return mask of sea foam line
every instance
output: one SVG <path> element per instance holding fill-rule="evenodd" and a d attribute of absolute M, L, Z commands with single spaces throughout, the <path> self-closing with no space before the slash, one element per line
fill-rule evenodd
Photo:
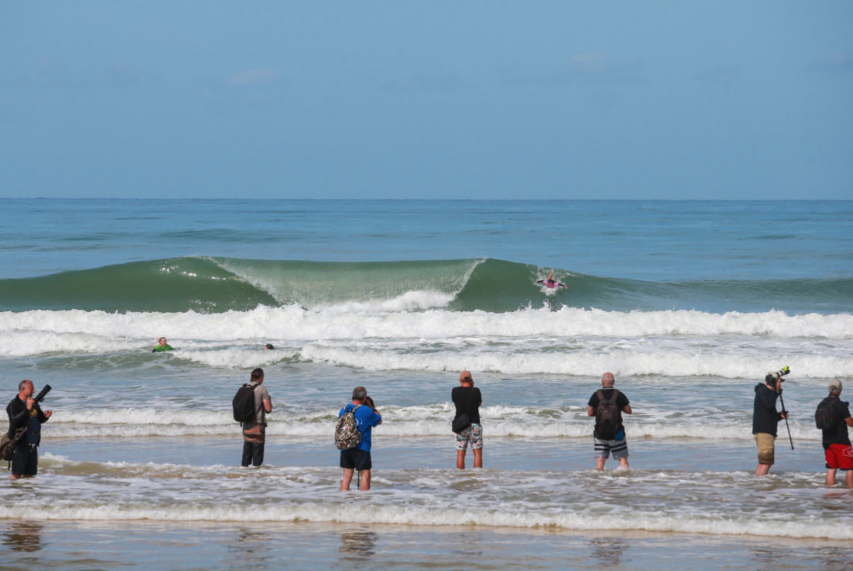
<path fill-rule="evenodd" d="M 555 313 L 544 309 L 522 309 L 511 313 L 457 312 L 436 309 L 420 312 L 380 311 L 376 313 L 347 312 L 336 309 L 313 311 L 292 305 L 274 308 L 262 306 L 247 312 L 231 311 L 219 314 L 202 314 L 191 311 L 180 313 L 115 313 L 76 310 L 50 311 L 0 312 L 0 333 L 17 334 L 24 332 L 79 333 L 114 339 L 155 339 L 161 335 L 181 339 L 233 341 L 238 340 L 273 339 L 301 341 L 344 339 L 450 339 L 463 336 L 508 337 L 544 336 L 560 339 L 580 336 L 628 338 L 667 335 L 708 336 L 731 335 L 765 336 L 785 339 L 798 338 L 853 339 L 853 314 L 824 315 L 814 314 L 789 316 L 782 312 L 714 314 L 687 310 L 618 312 L 564 307 Z"/>
<path fill-rule="evenodd" d="M 293 522 L 383 524 L 427 527 L 442 526 L 477 526 L 491 528 L 545 528 L 578 531 L 646 531 L 717 535 L 744 535 L 799 538 L 853 539 L 853 527 L 835 522 L 825 523 L 807 518 L 805 522 L 794 519 L 783 520 L 767 517 L 715 517 L 663 515 L 638 511 L 611 515 L 596 515 L 569 512 L 560 514 L 466 509 L 407 507 L 381 505 L 308 503 L 292 505 L 260 506 L 216 506 L 194 505 L 183 502 L 178 505 L 167 507 L 154 507 L 137 504 L 77 506 L 52 505 L 46 503 L 19 506 L 9 505 L 0 506 L 0 519 L 96 521 L 128 521 L 149 520 L 175 522 Z"/>

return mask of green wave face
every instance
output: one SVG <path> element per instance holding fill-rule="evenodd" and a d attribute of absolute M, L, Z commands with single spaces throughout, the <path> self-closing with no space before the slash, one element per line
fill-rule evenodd
<path fill-rule="evenodd" d="M 212 312 L 253 309 L 260 304 L 277 305 L 274 298 L 222 268 L 213 261 L 200 258 L 179 258 L 168 260 L 137 262 L 31 278 L 0 280 L 0 309 L 17 311 L 38 309 L 57 310 L 72 309 L 118 311 L 142 311 L 181 312 L 189 310 Z"/>
<path fill-rule="evenodd" d="M 233 259 L 217 258 L 216 262 L 224 269 L 271 295 L 281 304 L 296 304 L 308 307 L 326 306 L 349 302 L 361 302 L 390 300 L 412 292 L 430 292 L 444 294 L 450 299 L 463 288 L 471 273 L 480 263 L 475 260 L 376 262 L 319 262 Z"/>
<path fill-rule="evenodd" d="M 190 257 L 130 263 L 23 279 L 0 280 L 0 310 L 10 311 L 80 309 L 85 310 L 179 312 L 191 310 L 208 313 L 251 310 L 260 305 L 273 306 L 296 304 L 311 310 L 354 303 L 389 311 L 418 310 L 441 307 L 457 311 L 507 312 L 529 307 L 547 306 L 557 310 L 562 305 L 621 311 L 675 309 L 696 309 L 713 312 L 782 310 L 797 313 L 811 312 L 834 313 L 853 311 L 853 279 L 731 280 L 660 283 L 574 274 L 558 269 L 554 277 L 568 286 L 568 290 L 546 291 L 535 280 L 545 278 L 551 269 L 495 259 L 472 260 L 341 263 Z"/>

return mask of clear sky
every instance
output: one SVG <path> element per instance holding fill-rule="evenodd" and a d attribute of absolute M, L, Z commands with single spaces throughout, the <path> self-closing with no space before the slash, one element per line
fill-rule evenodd
<path fill-rule="evenodd" d="M 853 2 L 847 1 L 555 1 L 228 2 L 76 0 L 72 2 L 3 2 L 0 6 L 0 197 L 509 198 L 749 198 L 853 198 Z"/>

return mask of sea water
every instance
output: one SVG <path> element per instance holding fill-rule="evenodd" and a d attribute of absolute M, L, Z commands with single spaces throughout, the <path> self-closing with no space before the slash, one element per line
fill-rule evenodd
<path fill-rule="evenodd" d="M 847 569 L 853 552 L 853 496 L 843 488 L 825 488 L 822 447 L 812 416 L 830 378 L 853 379 L 853 202 L 109 201 L 0 200 L 0 374 L 10 400 L 22 378 L 54 386 L 45 403 L 55 414 L 44 428 L 39 478 L 0 486 L 0 537 L 12 568 L 160 567 L 181 569 L 274 568 L 459 568 L 467 563 L 489 567 L 682 569 L 687 558 L 701 569 Z M 374 489 L 368 494 L 341 494 L 333 432 L 337 411 L 357 384 L 367 386 L 385 420 L 374 432 Z M 609 370 L 635 410 L 625 421 L 632 469 L 593 472 L 592 423 L 585 405 Z M 791 366 L 784 392 L 794 450 L 782 423 L 771 476 L 758 480 L 751 424 L 753 389 L 767 371 Z M 264 468 L 239 468 L 242 441 L 229 407 L 235 390 L 260 365 L 273 401 Z M 483 394 L 484 471 L 456 472 L 450 393 L 461 369 L 470 369 Z M 549 290 L 536 283 L 552 271 L 568 289 Z M 160 335 L 177 349 L 171 354 L 150 353 Z"/>

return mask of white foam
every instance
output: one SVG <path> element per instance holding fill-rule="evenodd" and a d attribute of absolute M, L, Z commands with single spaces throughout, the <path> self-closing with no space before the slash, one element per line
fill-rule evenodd
<path fill-rule="evenodd" d="M 391 299 L 381 300 L 355 301 L 333 304 L 322 304 L 312 307 L 316 311 L 322 311 L 333 314 L 401 312 L 418 311 L 445 306 L 454 300 L 456 294 L 436 291 L 410 291 Z"/>
<path fill-rule="evenodd" d="M 582 376 L 598 376 L 603 371 L 610 371 L 618 377 L 649 375 L 663 375 L 671 377 L 710 376 L 730 378 L 754 378 L 769 370 L 775 370 L 780 362 L 784 362 L 797 372 L 798 378 L 830 378 L 853 370 L 853 356 L 789 355 L 737 355 L 693 354 L 682 351 L 660 352 L 641 352 L 631 351 L 552 353 L 533 352 L 518 354 L 507 354 L 502 352 L 458 353 L 451 352 L 431 353 L 418 353 L 338 348 L 314 344 L 305 346 L 300 353 L 302 359 L 377 371 L 407 370 L 437 372 L 452 372 L 464 369 L 475 371 L 525 375 L 540 374 Z"/>
<path fill-rule="evenodd" d="M 523 309 L 512 313 L 458 312 L 438 310 L 411 313 L 382 310 L 376 313 L 362 313 L 363 303 L 355 314 L 337 308 L 317 311 L 304 309 L 294 305 L 275 308 L 261 306 L 251 311 L 202 314 L 191 311 L 180 313 L 115 313 L 76 310 L 52 311 L 0 312 L 0 332 L 9 334 L 25 332 L 76 333 L 95 335 L 107 338 L 155 340 L 163 335 L 175 340 L 186 339 L 227 341 L 265 339 L 296 340 L 369 339 L 448 339 L 462 336 L 509 337 L 542 336 L 554 338 L 590 337 L 705 336 L 742 335 L 789 339 L 794 338 L 853 339 L 853 314 L 824 315 L 813 314 L 789 316 L 781 312 L 712 314 L 695 311 L 615 312 L 566 308 L 553 312 L 543 309 Z"/>
<path fill-rule="evenodd" d="M 91 436 L 126 437 L 171 436 L 218 436 L 239 435 L 239 426 L 233 419 L 230 412 L 220 411 L 168 409 L 110 409 L 60 411 L 44 428 L 45 438 Z M 573 407 L 566 412 L 525 407 L 486 406 L 480 410 L 486 437 L 516 437 L 558 439 L 589 439 L 593 425 L 584 407 Z M 653 416 L 633 418 L 625 422 L 628 439 L 645 438 L 664 440 L 675 438 L 689 438 L 709 440 L 752 440 L 750 421 L 734 420 L 744 415 L 731 413 L 724 415 L 717 412 L 711 415 L 696 414 L 692 418 L 675 420 Z M 452 438 L 450 427 L 454 409 L 448 404 L 416 407 L 379 407 L 384 423 L 372 430 L 375 436 Z M 288 411 L 276 418 L 276 412 L 268 416 L 268 434 L 332 440 L 338 412 L 335 408 L 306 414 L 298 414 Z M 792 435 L 799 441 L 815 441 L 820 439 L 820 431 L 798 421 L 791 423 Z"/>
<path fill-rule="evenodd" d="M 44 503 L 33 505 L 0 505 L 0 519 L 114 521 L 149 520 L 175 522 L 209 521 L 222 522 L 290 522 L 388 524 L 428 527 L 435 526 L 480 526 L 492 528 L 543 528 L 586 531 L 602 530 L 613 531 L 630 530 L 718 535 L 744 535 L 801 538 L 853 539 L 853 528 L 831 521 L 804 521 L 797 518 L 782 520 L 766 516 L 728 518 L 708 516 L 677 516 L 639 511 L 606 515 L 567 512 L 561 513 L 527 511 L 521 512 L 449 508 L 445 506 L 435 509 L 425 507 L 377 505 L 374 501 L 342 504 L 313 502 L 287 505 L 187 505 L 183 502 L 173 506 L 155 507 L 136 504 L 82 506 Z"/>

